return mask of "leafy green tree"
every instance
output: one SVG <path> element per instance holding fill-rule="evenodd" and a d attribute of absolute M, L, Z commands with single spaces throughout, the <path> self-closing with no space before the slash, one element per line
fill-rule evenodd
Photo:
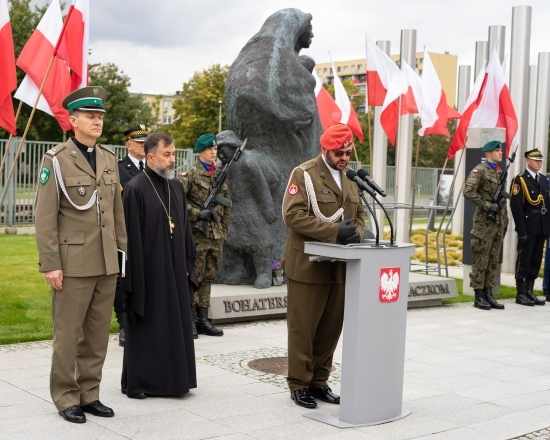
<path fill-rule="evenodd" d="M 229 66 L 223 66 L 216 64 L 200 72 L 196 72 L 190 80 L 183 84 L 182 98 L 175 100 L 173 106 L 175 111 L 174 120 L 171 126 L 167 126 L 168 131 L 176 140 L 176 145 L 181 148 L 189 148 L 193 146 L 200 135 L 206 133 L 217 133 L 219 121 L 219 101 L 224 101 L 224 90 L 229 68 Z M 222 105 L 222 127 L 225 127 L 225 115 L 224 108 Z"/>
<path fill-rule="evenodd" d="M 90 84 L 105 88 L 108 93 L 107 101 L 104 104 L 106 111 L 103 133 L 97 142 L 109 144 L 122 145 L 126 142 L 123 132 L 131 126 L 142 123 L 150 127 L 156 122 L 150 106 L 144 101 L 141 95 L 131 95 L 128 89 L 131 85 L 130 78 L 113 63 L 108 63 L 104 64 L 96 64 L 90 66 Z"/>

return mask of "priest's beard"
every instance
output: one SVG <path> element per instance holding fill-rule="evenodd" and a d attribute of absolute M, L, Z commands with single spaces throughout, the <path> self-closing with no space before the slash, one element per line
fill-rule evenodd
<path fill-rule="evenodd" d="M 175 178 L 175 165 L 173 164 L 168 165 L 164 168 L 157 164 L 153 164 L 153 170 L 160 176 L 167 180 L 170 180 Z"/>

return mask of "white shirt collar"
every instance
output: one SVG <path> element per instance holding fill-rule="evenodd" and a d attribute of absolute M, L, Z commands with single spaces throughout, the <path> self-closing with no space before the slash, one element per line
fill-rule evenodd
<path fill-rule="evenodd" d="M 534 172 L 527 167 L 526 168 L 526 169 L 529 173 L 533 179 L 535 179 L 537 174 L 538 173 Z"/>
<path fill-rule="evenodd" d="M 139 165 L 139 160 L 135 158 L 129 153 L 128 152 L 128 156 L 130 159 L 138 169 L 140 168 Z M 146 163 L 146 159 L 145 158 L 142 161 L 145 168 Z"/>

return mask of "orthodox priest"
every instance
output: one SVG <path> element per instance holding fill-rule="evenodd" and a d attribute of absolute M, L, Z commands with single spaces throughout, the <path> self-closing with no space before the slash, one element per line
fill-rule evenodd
<path fill-rule="evenodd" d="M 128 258 L 122 286 L 127 314 L 126 336 L 121 383 L 122 390 L 128 397 L 141 399 L 150 396 L 176 396 L 184 394 L 196 386 L 196 371 L 191 319 L 191 304 L 194 291 L 199 287 L 194 270 L 196 253 L 188 218 L 185 196 L 182 185 L 175 178 L 175 146 L 171 137 L 161 133 L 153 133 L 148 136 L 144 143 L 147 165 L 143 172 L 129 182 L 123 191 L 123 203 L 128 231 Z"/>

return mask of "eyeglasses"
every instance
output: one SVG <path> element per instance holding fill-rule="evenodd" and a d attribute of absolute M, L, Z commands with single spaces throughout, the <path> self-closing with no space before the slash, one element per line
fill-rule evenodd
<path fill-rule="evenodd" d="M 339 158 L 345 155 L 347 157 L 351 157 L 353 151 L 351 150 L 348 151 L 333 151 L 333 155 L 334 153 L 335 157 L 337 157 Z"/>

